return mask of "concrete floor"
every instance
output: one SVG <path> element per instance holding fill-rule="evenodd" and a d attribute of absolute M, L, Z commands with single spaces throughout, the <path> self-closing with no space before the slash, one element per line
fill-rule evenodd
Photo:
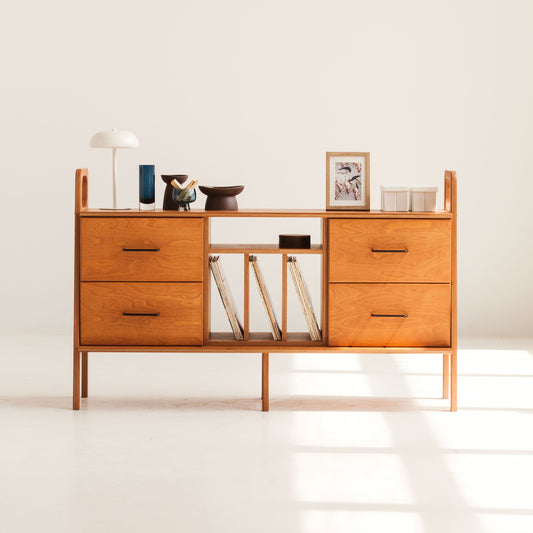
<path fill-rule="evenodd" d="M 302 533 L 359 532 L 533 533 L 533 339 L 462 339 L 459 354 L 459 412 L 450 414 L 441 395 L 441 356 L 293 355 L 271 356 L 271 412 L 260 412 L 260 355 L 90 354 L 89 395 L 78 412 L 71 411 L 71 340 L 66 337 L 0 337 L 0 529 L 1 533 L 154 532 Z"/>

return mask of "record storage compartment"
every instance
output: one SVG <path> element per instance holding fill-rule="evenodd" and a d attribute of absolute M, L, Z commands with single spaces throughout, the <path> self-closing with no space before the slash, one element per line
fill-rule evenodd
<path fill-rule="evenodd" d="M 209 326 L 209 335 L 205 342 L 212 346 L 231 344 L 242 345 L 246 343 L 261 345 L 276 345 L 285 344 L 305 346 L 321 346 L 325 344 L 324 337 L 321 330 L 320 340 L 313 340 L 307 326 L 307 322 L 294 283 L 289 262 L 294 256 L 311 296 L 311 301 L 318 328 L 322 330 L 324 306 L 324 285 L 323 281 L 324 257 L 324 227 L 322 218 L 312 219 L 319 225 L 310 248 L 281 248 L 274 242 L 278 239 L 277 226 L 270 218 L 261 219 L 261 224 L 272 229 L 269 233 L 271 243 L 213 243 L 210 231 L 207 264 L 210 258 L 218 257 L 226 280 L 226 284 L 233 296 L 233 300 L 243 327 L 243 340 L 237 340 L 229 324 L 219 291 L 211 271 L 206 286 L 209 293 L 208 316 L 204 317 Z M 268 290 L 272 312 L 279 326 L 280 338 L 276 341 L 271 330 L 267 310 L 263 304 L 253 265 L 255 257 L 261 275 L 264 287 Z M 221 318 L 226 322 L 224 328 L 220 328 Z M 219 220 L 213 220 L 210 225 L 216 224 Z M 262 327 L 258 327 L 258 322 L 263 322 Z M 318 232 L 320 237 L 316 238 Z"/>

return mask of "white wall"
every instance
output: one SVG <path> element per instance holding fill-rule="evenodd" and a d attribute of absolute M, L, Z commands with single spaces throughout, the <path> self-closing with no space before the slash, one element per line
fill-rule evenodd
<path fill-rule="evenodd" d="M 142 148 L 119 153 L 121 201 L 131 206 L 137 205 L 137 164 L 156 163 L 156 172 L 187 172 L 206 184 L 246 184 L 245 192 L 239 197 L 241 207 L 324 208 L 325 151 L 371 151 L 372 207 L 379 208 L 379 183 L 442 184 L 444 168 L 457 170 L 459 182 L 459 332 L 463 335 L 533 335 L 533 253 L 531 145 L 533 138 L 532 1 L 330 0 L 326 2 L 285 0 L 167 1 L 136 2 L 111 0 L 101 1 L 31 0 L 4 6 L 0 17 L 1 115 L 0 142 L 1 287 L 0 332 L 69 333 L 72 319 L 73 209 L 74 169 L 82 166 L 90 169 L 90 204 L 95 207 L 110 205 L 110 153 L 87 147 L 93 132 L 114 127 L 137 132 Z M 163 186 L 156 191 L 161 204 Z"/>

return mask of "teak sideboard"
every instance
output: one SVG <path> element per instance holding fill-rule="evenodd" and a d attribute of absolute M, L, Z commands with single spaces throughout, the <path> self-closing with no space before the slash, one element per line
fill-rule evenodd
<path fill-rule="evenodd" d="M 88 169 L 77 169 L 76 175 L 75 210 L 75 248 L 73 409 L 80 409 L 80 397 L 88 397 L 88 352 L 240 352 L 262 354 L 262 410 L 269 410 L 268 366 L 270 353 L 426 353 L 443 355 L 443 398 L 450 398 L 450 411 L 457 411 L 457 314 L 456 241 L 457 227 L 456 176 L 454 171 L 446 171 L 444 179 L 444 210 L 428 212 L 334 211 L 317 210 L 155 211 L 122 210 L 114 211 L 88 208 Z M 322 242 L 307 249 L 280 249 L 277 245 L 260 244 L 230 245 L 210 242 L 210 222 L 215 217 L 298 218 L 320 219 L 322 223 Z M 290 332 L 287 327 L 287 256 L 297 254 L 318 254 L 322 265 L 321 341 L 312 341 L 308 333 Z M 209 295 L 210 289 L 209 254 L 242 254 L 244 287 L 244 340 L 236 341 L 231 334 L 210 331 Z M 281 340 L 274 341 L 271 334 L 250 331 L 249 274 L 248 262 L 250 254 L 279 254 L 282 261 L 282 285 Z"/>

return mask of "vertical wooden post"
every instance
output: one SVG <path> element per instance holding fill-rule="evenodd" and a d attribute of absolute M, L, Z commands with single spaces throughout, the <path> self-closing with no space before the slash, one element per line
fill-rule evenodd
<path fill-rule="evenodd" d="M 448 353 L 444 353 L 443 356 L 443 371 L 442 394 L 442 399 L 449 399 L 450 377 L 450 357 Z"/>
<path fill-rule="evenodd" d="M 452 240 L 451 245 L 452 249 L 451 280 L 451 346 L 452 350 L 451 354 L 450 377 L 450 411 L 457 411 L 457 180 L 455 171 L 445 171 L 445 209 L 452 214 Z"/>
<path fill-rule="evenodd" d="M 451 376 L 450 399 L 450 411 L 457 411 L 457 350 L 454 350 L 451 355 Z"/>
<path fill-rule="evenodd" d="M 80 212 L 88 209 L 88 169 L 77 169 L 75 175 L 75 239 L 74 262 L 74 313 L 73 336 L 73 410 L 79 410 L 80 406 L 80 353 L 79 349 L 80 341 L 80 331 L 79 327 L 80 309 L 80 226 Z"/>
<path fill-rule="evenodd" d="M 249 280 L 250 278 L 249 274 L 250 272 L 249 253 L 244 253 L 244 310 L 243 327 L 244 331 L 243 336 L 244 341 L 249 341 L 249 333 L 250 325 L 249 327 L 250 307 L 250 284 Z"/>
<path fill-rule="evenodd" d="M 321 306 L 321 319 L 322 341 L 324 345 L 328 344 L 328 297 L 328 282 L 329 278 L 328 265 L 329 250 L 328 249 L 328 228 L 329 223 L 327 218 L 322 218 L 322 270 L 321 281 L 322 285 L 321 295 L 322 299 Z"/>
<path fill-rule="evenodd" d="M 73 410 L 80 410 L 80 353 L 75 347 L 73 354 Z"/>
<path fill-rule="evenodd" d="M 262 353 L 262 411 L 269 411 L 269 353 Z"/>
<path fill-rule="evenodd" d="M 84 399 L 88 397 L 88 352 L 82 350 L 81 354 L 82 360 L 81 374 L 82 384 L 81 395 Z"/>
<path fill-rule="evenodd" d="M 287 340 L 287 278 L 287 254 L 282 254 L 282 342 Z"/>
<path fill-rule="evenodd" d="M 204 346 L 209 340 L 210 336 L 210 287 L 211 281 L 209 260 L 210 250 L 210 230 L 211 218 L 203 218 L 203 299 L 203 342 Z"/>

